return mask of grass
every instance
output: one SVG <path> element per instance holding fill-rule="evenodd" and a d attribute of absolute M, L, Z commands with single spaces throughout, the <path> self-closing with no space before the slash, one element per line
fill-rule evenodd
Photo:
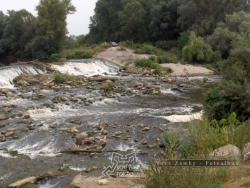
<path fill-rule="evenodd" d="M 85 59 L 92 58 L 96 52 L 100 52 L 105 50 L 111 46 L 107 43 L 101 43 L 103 44 L 93 45 L 89 46 L 85 45 L 79 47 L 73 48 L 64 49 L 59 53 L 52 54 L 50 57 L 52 60 L 58 60 L 59 58 L 76 59 Z"/>
<path fill-rule="evenodd" d="M 77 85 L 77 81 L 82 79 L 82 77 L 73 75 L 65 74 L 58 72 L 56 72 L 54 76 L 55 83 L 59 84 L 67 81 L 71 82 L 71 86 L 75 86 Z"/>
<path fill-rule="evenodd" d="M 149 67 L 153 69 L 154 69 L 153 74 L 157 75 L 161 75 L 162 68 L 157 62 L 157 57 L 153 56 L 151 56 L 151 57 L 147 59 L 143 58 L 145 59 L 140 59 L 136 60 L 135 64 L 137 67 L 141 67 L 146 68 L 144 67 Z"/>
<path fill-rule="evenodd" d="M 150 163 L 149 170 L 144 172 L 146 177 L 145 180 L 145 184 L 147 188 L 185 188 L 189 187 L 196 188 L 218 188 L 222 187 L 223 182 L 228 179 L 229 175 L 227 169 L 217 169 L 201 167 L 196 167 L 164 166 L 159 165 L 154 161 Z"/>
<path fill-rule="evenodd" d="M 108 82 L 107 82 L 101 85 L 101 89 L 105 89 L 103 90 L 108 91 L 114 90 L 113 89 L 115 86 L 114 82 L 110 81 Z"/>
<path fill-rule="evenodd" d="M 175 132 L 164 132 L 162 136 L 163 144 L 164 142 L 166 152 L 169 156 L 170 157 L 173 159 L 180 146 L 180 142 L 178 134 Z"/>

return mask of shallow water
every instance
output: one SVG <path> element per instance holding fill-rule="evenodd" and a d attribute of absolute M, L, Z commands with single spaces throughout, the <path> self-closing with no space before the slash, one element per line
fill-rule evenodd
<path fill-rule="evenodd" d="M 60 186 L 68 186 L 73 176 L 81 172 L 87 175 L 95 175 L 100 176 L 105 168 L 111 164 L 112 153 L 102 153 L 92 158 L 86 155 L 62 154 L 58 152 L 67 149 L 67 143 L 71 141 L 76 142 L 73 134 L 64 132 L 60 133 L 60 128 L 71 127 L 77 128 L 80 132 L 85 131 L 98 131 L 97 126 L 102 119 L 110 124 L 106 129 L 111 133 L 118 131 L 127 131 L 127 137 L 123 137 L 116 139 L 109 134 L 107 137 L 108 142 L 104 150 L 115 150 L 135 152 L 138 165 L 147 165 L 150 159 L 163 150 L 159 148 L 148 149 L 142 142 L 147 141 L 148 145 L 152 145 L 156 143 L 156 139 L 161 137 L 162 131 L 166 130 L 177 129 L 185 130 L 187 126 L 186 122 L 193 118 L 200 118 L 202 107 L 201 102 L 202 96 L 208 88 L 219 80 L 220 78 L 216 76 L 208 76 L 208 82 L 201 85 L 186 84 L 186 90 L 180 91 L 174 91 L 170 89 L 171 85 L 153 77 L 144 78 L 137 75 L 124 76 L 126 77 L 117 76 L 120 81 L 120 85 L 133 92 L 133 95 L 129 96 L 119 93 L 115 93 L 113 98 L 103 97 L 99 91 L 95 89 L 91 90 L 83 86 L 72 88 L 68 86 L 59 91 L 49 90 L 40 90 L 46 97 L 40 100 L 32 100 L 32 87 L 22 88 L 15 88 L 16 92 L 14 97 L 9 99 L 0 96 L 0 108 L 7 106 L 12 107 L 12 117 L 7 120 L 1 121 L 0 124 L 5 124 L 5 127 L 0 128 L 0 131 L 4 131 L 9 128 L 16 128 L 15 134 L 20 138 L 12 139 L 0 143 L 0 164 L 3 168 L 0 169 L 0 185 L 5 186 L 17 180 L 34 175 L 40 175 L 50 170 L 55 172 L 62 167 L 67 167 L 69 171 L 68 176 L 62 177 L 40 182 L 38 187 L 43 188 Z M 56 67 L 62 71 L 67 70 L 78 75 L 84 73 L 89 76 L 97 73 L 95 72 L 116 75 L 119 67 L 106 62 L 102 64 L 100 62 L 96 62 L 98 68 L 93 74 L 93 68 L 84 70 L 83 64 L 80 60 L 69 65 L 61 65 Z M 161 89 L 161 94 L 157 95 L 146 95 L 142 94 L 142 90 L 135 89 L 132 85 L 133 81 L 150 82 Z M 36 128 L 28 132 L 20 131 L 30 123 Z M 148 131 L 143 131 L 138 125 L 144 123 L 152 128 Z M 84 172 L 86 168 L 96 166 L 98 170 L 88 173 Z M 25 114 L 31 115 L 26 123 L 20 122 Z M 55 102 L 55 97 L 65 97 L 67 101 L 59 101 Z M 140 151 L 148 151 L 148 155 L 141 155 Z M 17 151 L 18 155 L 10 155 L 11 151 Z M 76 124 L 72 123 L 72 120 L 77 120 L 82 123 Z M 95 66 L 95 61 L 91 60 L 91 66 Z M 76 102 L 71 101 L 72 97 L 77 98 Z M 97 88 L 101 87 L 97 84 L 93 87 Z M 98 133 L 93 136 L 103 136 Z"/>

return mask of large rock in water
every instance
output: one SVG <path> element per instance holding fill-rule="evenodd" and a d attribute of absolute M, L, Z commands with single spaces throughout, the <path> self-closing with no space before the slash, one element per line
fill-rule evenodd
<path fill-rule="evenodd" d="M 240 159 L 242 157 L 241 150 L 237 147 L 233 145 L 229 144 L 228 145 L 215 149 L 213 152 L 209 154 L 209 158 L 212 159 Z"/>
<path fill-rule="evenodd" d="M 11 184 L 12 185 L 7 186 L 7 188 L 13 188 L 20 187 L 26 184 L 31 183 L 35 183 L 37 179 L 36 177 L 28 177 L 30 178 L 26 178 L 22 180 L 20 180 L 16 182 Z"/>
<path fill-rule="evenodd" d="M 0 114 L 0 121 L 3 120 L 5 120 L 9 118 L 6 114 Z"/>
<path fill-rule="evenodd" d="M 83 145 L 84 143 L 85 138 L 89 137 L 88 136 L 86 132 L 82 132 L 82 133 L 76 135 L 76 144 Z"/>

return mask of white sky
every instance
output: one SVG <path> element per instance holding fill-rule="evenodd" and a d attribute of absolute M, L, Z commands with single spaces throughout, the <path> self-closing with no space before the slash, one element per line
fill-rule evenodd
<path fill-rule="evenodd" d="M 69 35 L 75 35 L 77 36 L 83 34 L 87 34 L 89 31 L 90 16 L 94 16 L 94 10 L 97 0 L 71 0 L 72 4 L 75 6 L 77 11 L 73 14 L 68 15 L 67 21 L 68 25 L 68 29 Z M 7 14 L 7 10 L 13 10 L 17 11 L 22 9 L 26 9 L 27 11 L 31 13 L 35 16 L 37 16 L 37 12 L 35 11 L 35 7 L 39 4 L 40 0 L 0 0 L 0 10 L 5 14 Z"/>

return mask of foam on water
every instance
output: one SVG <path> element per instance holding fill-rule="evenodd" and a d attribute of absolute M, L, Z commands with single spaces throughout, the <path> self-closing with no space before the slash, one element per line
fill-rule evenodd
<path fill-rule="evenodd" d="M 2 176 L 0 176 L 0 180 L 4 180 L 9 178 L 12 174 L 13 173 L 7 173 Z"/>
<path fill-rule="evenodd" d="M 5 96 L 2 101 L 1 99 L 0 101 L 0 105 L 19 105 L 21 106 L 25 104 L 26 105 L 30 104 L 28 103 L 32 104 L 32 102 L 26 99 L 18 98 L 19 99 L 14 99 L 10 98 L 12 99 L 7 99 Z"/>
<path fill-rule="evenodd" d="M 15 158 L 18 156 L 13 156 L 9 153 L 3 150 L 0 150 L 0 156 L 4 157 L 5 158 Z"/>
<path fill-rule="evenodd" d="M 26 135 L 24 137 L 14 141 L 10 142 L 6 142 L 0 143 L 0 147 L 2 148 L 6 148 L 9 151 L 18 151 L 18 154 L 23 154 L 27 155 L 32 159 L 36 158 L 38 156 L 46 156 L 53 157 L 58 155 L 58 149 L 55 149 L 55 143 L 57 142 L 57 138 L 56 137 L 47 135 L 47 138 L 45 138 L 40 135 L 43 139 L 37 138 L 38 141 L 35 141 L 29 140 L 29 137 L 31 137 L 31 134 L 30 136 Z M 3 155 L 3 157 L 7 157 L 9 156 Z M 35 133 L 30 133 L 33 134 Z M 37 137 L 39 136 L 34 136 Z"/>
<path fill-rule="evenodd" d="M 54 183 L 54 184 L 49 181 L 46 182 L 46 183 L 42 185 L 43 184 L 39 184 L 38 187 L 41 188 L 51 188 L 56 186 L 60 183 L 58 182 Z"/>
<path fill-rule="evenodd" d="M 175 94 L 177 93 L 172 90 L 170 89 L 172 88 L 167 88 L 169 89 L 161 89 L 161 93 L 166 94 Z"/>
<path fill-rule="evenodd" d="M 69 166 L 69 169 L 80 172 L 83 171 L 87 170 L 86 169 L 85 167 L 81 167 Z"/>
<path fill-rule="evenodd" d="M 119 66 L 116 65 L 108 62 L 107 61 L 97 60 L 89 59 L 91 60 L 72 60 L 64 63 L 56 64 L 52 64 L 52 67 L 61 72 L 66 74 L 79 75 L 89 76 L 98 75 L 103 75 L 107 74 L 114 75 L 119 71 Z"/>
<path fill-rule="evenodd" d="M 195 113 L 188 115 L 178 115 L 162 116 L 156 116 L 158 117 L 166 119 L 171 122 L 187 122 L 197 119 L 201 119 L 202 115 L 202 114 L 200 111 L 199 113 Z"/>

